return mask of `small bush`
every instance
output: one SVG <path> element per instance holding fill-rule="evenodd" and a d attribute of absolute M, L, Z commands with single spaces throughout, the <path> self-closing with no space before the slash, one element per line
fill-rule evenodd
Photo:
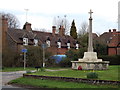
<path fill-rule="evenodd" d="M 91 72 L 87 74 L 87 78 L 90 79 L 97 79 L 98 78 L 98 74 L 94 72 Z"/>
<path fill-rule="evenodd" d="M 55 62 L 55 59 L 48 58 L 48 59 L 45 64 L 46 64 L 46 67 L 55 67 L 59 65 Z"/>
<path fill-rule="evenodd" d="M 71 67 L 72 65 L 71 61 L 66 59 L 65 59 L 61 61 L 60 60 L 59 65 L 61 67 Z"/>

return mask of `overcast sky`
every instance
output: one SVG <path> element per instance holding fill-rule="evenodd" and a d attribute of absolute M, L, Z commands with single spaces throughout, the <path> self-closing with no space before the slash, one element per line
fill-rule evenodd
<path fill-rule="evenodd" d="M 118 26 L 117 22 L 118 14 L 118 1 L 120 0 L 2 0 L 0 3 L 0 11 L 8 12 L 14 14 L 19 20 L 22 28 L 23 25 L 26 21 L 26 13 L 24 9 L 29 9 L 27 19 L 27 21 L 31 23 L 33 29 L 38 28 L 38 29 L 43 28 L 44 28 L 48 31 L 51 32 L 51 28 L 53 24 L 53 18 L 59 16 L 62 18 L 65 16 L 63 15 L 67 15 L 67 17 L 66 17 L 70 24 L 74 18 L 76 24 L 77 30 L 79 30 L 82 22 L 86 21 L 87 23 L 90 15 L 88 13 L 91 8 L 93 12 L 93 32 L 97 33 L 101 33 L 106 32 L 110 29 L 116 28 L 117 30 Z"/>

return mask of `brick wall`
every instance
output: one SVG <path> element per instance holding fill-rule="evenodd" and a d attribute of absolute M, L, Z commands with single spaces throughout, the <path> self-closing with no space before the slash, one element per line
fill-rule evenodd
<path fill-rule="evenodd" d="M 57 54 L 62 54 L 62 55 L 66 53 L 67 49 L 68 48 L 58 48 L 57 50 Z"/>
<path fill-rule="evenodd" d="M 116 51 L 117 53 L 116 48 L 109 48 L 108 51 L 108 55 L 116 55 Z"/>
<path fill-rule="evenodd" d="M 120 43 L 119 37 L 120 39 L 120 33 L 115 30 L 117 29 L 113 29 L 112 36 L 109 44 L 108 45 L 108 55 L 120 55 L 119 53 L 120 51 L 119 52 L 120 49 L 116 49 L 118 48 L 118 44 Z"/>
<path fill-rule="evenodd" d="M 68 48 L 60 48 L 54 47 L 50 47 L 46 49 L 48 50 L 48 51 L 52 53 L 52 55 L 59 55 L 57 54 L 64 55 L 66 53 L 67 49 Z"/>
<path fill-rule="evenodd" d="M 7 36 L 8 24 L 7 20 L 3 15 L 2 18 L 2 26 L 1 24 L 2 28 L 2 50 L 4 50 L 7 46 Z"/>
<path fill-rule="evenodd" d="M 83 83 L 96 84 L 106 84 L 115 85 L 119 85 L 120 83 L 120 81 L 114 81 L 108 80 L 104 80 L 90 79 L 77 78 L 71 77 L 63 77 L 51 76 L 47 76 L 33 75 L 23 74 L 23 77 L 28 78 L 42 79 L 43 81 L 43 79 L 50 80 L 48 79 L 53 80 L 59 80 L 71 82 L 74 82 L 81 83 L 79 82 Z"/>
<path fill-rule="evenodd" d="M 117 55 L 120 55 L 120 47 L 118 48 L 117 49 Z"/>

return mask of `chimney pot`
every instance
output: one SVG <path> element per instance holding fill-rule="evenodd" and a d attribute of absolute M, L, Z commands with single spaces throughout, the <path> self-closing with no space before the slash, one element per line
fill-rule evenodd
<path fill-rule="evenodd" d="M 56 28 L 56 26 L 52 26 L 52 35 L 55 36 Z"/>
<path fill-rule="evenodd" d="M 65 34 L 65 28 L 62 26 L 60 26 L 59 30 L 59 34 L 60 36 L 64 36 Z"/>
<path fill-rule="evenodd" d="M 116 32 L 116 29 L 113 29 L 113 32 Z"/>
<path fill-rule="evenodd" d="M 109 32 L 111 32 L 111 29 L 109 29 Z"/>
<path fill-rule="evenodd" d="M 31 25 L 31 23 L 26 22 L 23 28 L 24 29 L 28 31 L 32 30 Z"/>

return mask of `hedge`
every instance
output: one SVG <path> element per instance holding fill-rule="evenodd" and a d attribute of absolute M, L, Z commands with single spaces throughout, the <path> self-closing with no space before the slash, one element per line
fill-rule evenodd
<path fill-rule="evenodd" d="M 110 56 L 106 55 L 102 55 L 97 57 L 104 60 L 102 61 L 110 61 L 110 65 L 120 65 L 120 55 L 114 55 Z"/>

